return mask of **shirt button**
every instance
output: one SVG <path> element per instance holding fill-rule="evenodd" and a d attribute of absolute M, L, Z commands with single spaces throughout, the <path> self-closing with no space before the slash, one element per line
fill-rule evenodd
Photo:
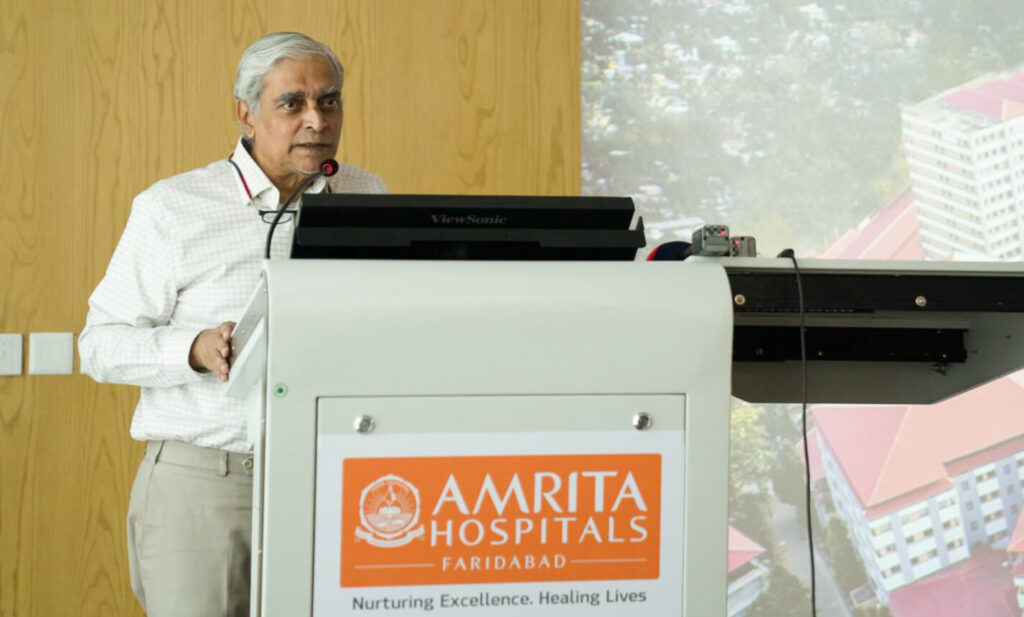
<path fill-rule="evenodd" d="M 246 457 L 242 462 L 243 468 L 247 471 L 251 471 L 254 466 L 254 461 L 253 457 Z"/>

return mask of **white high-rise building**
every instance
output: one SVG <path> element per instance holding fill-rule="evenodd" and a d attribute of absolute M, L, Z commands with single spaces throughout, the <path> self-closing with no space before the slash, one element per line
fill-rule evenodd
<path fill-rule="evenodd" d="M 983 77 L 902 110 L 903 142 L 914 193 L 923 247 L 928 259 L 946 260 L 960 254 L 975 258 L 985 256 L 1001 260 L 1020 260 L 1024 254 L 1024 72 Z"/>

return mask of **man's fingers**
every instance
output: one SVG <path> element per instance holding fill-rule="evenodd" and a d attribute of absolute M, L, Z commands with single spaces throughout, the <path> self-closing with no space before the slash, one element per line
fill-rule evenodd
<path fill-rule="evenodd" d="M 229 367 L 228 363 L 224 361 L 230 357 L 231 351 L 231 336 L 235 323 L 229 321 L 221 324 L 218 328 L 219 333 L 223 343 L 217 346 L 216 350 L 218 354 L 216 371 L 221 381 L 224 382 L 228 381 L 228 375 Z"/>
<path fill-rule="evenodd" d="M 231 333 L 235 322 L 224 322 L 218 326 L 202 332 L 193 343 L 193 347 L 190 351 L 190 365 L 197 370 L 203 369 L 213 373 L 223 381 L 228 380 L 229 365 L 227 361 L 230 357 L 231 351 Z"/>

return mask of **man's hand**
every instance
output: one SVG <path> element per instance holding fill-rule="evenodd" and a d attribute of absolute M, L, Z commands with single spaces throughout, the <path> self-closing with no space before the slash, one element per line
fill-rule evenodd
<path fill-rule="evenodd" d="M 228 381 L 229 367 L 229 360 L 231 352 L 231 335 L 235 322 L 225 322 L 216 327 L 201 331 L 192 344 L 189 356 L 189 364 L 194 370 L 213 373 L 223 382 Z"/>

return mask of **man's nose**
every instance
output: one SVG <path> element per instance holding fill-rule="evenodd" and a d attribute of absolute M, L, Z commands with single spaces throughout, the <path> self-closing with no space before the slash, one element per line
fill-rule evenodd
<path fill-rule="evenodd" d="M 326 125 L 326 119 L 324 113 L 320 110 L 318 106 L 312 106 L 307 109 L 304 115 L 304 127 L 318 132 L 323 130 Z"/>

